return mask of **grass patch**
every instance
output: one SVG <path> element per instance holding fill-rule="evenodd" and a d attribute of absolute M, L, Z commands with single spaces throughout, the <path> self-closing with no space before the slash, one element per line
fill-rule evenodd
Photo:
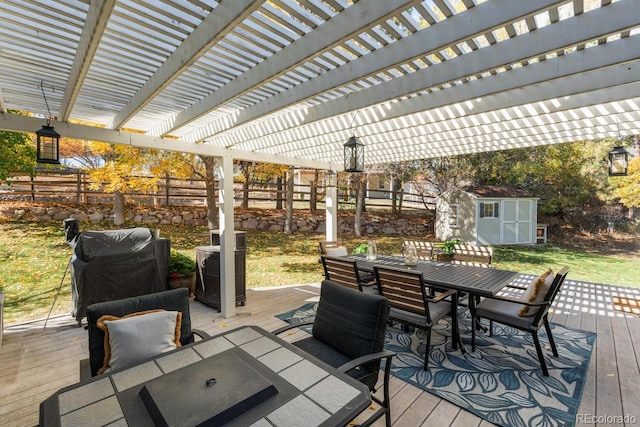
<path fill-rule="evenodd" d="M 2 273 L 0 287 L 5 295 L 4 315 L 6 324 L 46 317 L 53 302 L 73 251 L 66 242 L 61 222 L 2 222 L 0 226 L 0 266 Z M 326 237 L 317 233 L 286 235 L 280 232 L 248 231 L 247 270 L 247 287 L 258 287 L 319 282 L 322 278 L 322 269 L 318 261 L 318 243 Z M 622 258 L 583 253 L 579 251 L 545 246 L 528 247 L 494 247 L 494 265 L 499 268 L 528 273 L 541 273 L 547 267 L 558 269 L 565 264 L 570 268 L 569 279 L 637 287 L 640 270 L 638 259 Z M 164 225 L 159 227 L 161 236 L 170 238 L 172 248 L 195 258 L 195 247 L 209 245 L 209 234 L 206 227 Z M 72 305 L 70 275 L 68 271 L 61 287 L 61 292 L 54 308 L 54 314 L 69 313 Z M 377 241 L 379 253 L 400 255 L 402 237 L 390 236 L 370 236 Z M 110 223 L 81 223 L 80 230 L 101 230 L 114 228 Z M 340 235 L 349 251 L 367 240 Z"/>

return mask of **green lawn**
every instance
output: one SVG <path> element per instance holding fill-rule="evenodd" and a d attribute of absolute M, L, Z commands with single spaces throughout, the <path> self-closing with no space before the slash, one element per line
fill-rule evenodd
<path fill-rule="evenodd" d="M 0 222 L 0 267 L 3 272 L 0 285 L 5 295 L 4 321 L 10 323 L 46 317 L 56 295 L 72 251 L 65 239 L 61 223 Z M 322 278 L 321 266 L 318 262 L 318 241 L 325 239 L 323 234 L 297 234 L 290 236 L 274 232 L 248 231 L 247 270 L 247 287 L 258 287 L 317 282 Z M 627 259 L 589 254 L 548 246 L 495 248 L 494 263 L 495 267 L 527 273 L 540 273 L 549 267 L 556 269 L 564 265 L 570 266 L 569 279 L 639 287 L 640 265 L 637 258 Z M 195 247 L 209 244 L 208 232 L 205 227 L 160 226 L 161 236 L 171 239 L 172 247 L 195 258 Z M 70 277 L 68 272 L 62 285 L 62 291 L 54 308 L 54 313 L 68 313 L 71 306 Z M 401 237 L 371 236 L 377 241 L 379 253 L 400 254 Z M 109 224 L 80 223 L 80 231 L 108 229 Z M 366 240 L 340 236 L 350 251 Z"/>

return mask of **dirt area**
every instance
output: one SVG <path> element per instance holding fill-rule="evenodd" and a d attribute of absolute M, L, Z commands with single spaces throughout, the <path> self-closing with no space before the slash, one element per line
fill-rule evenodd
<path fill-rule="evenodd" d="M 586 253 L 593 253 L 605 255 L 615 255 L 619 257 L 635 259 L 640 257 L 640 235 L 633 233 L 615 230 L 613 232 L 581 230 L 574 226 L 563 224 L 565 225 L 553 227 L 553 234 L 550 238 L 550 242 L 562 247 L 573 248 L 577 248 Z"/>

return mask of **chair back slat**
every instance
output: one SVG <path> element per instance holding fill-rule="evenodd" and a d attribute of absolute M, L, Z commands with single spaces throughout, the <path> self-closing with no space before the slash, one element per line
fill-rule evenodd
<path fill-rule="evenodd" d="M 347 259 L 324 255 L 321 257 L 324 271 L 325 279 L 356 290 L 360 290 L 360 279 L 358 270 L 356 265 L 356 261 Z"/>
<path fill-rule="evenodd" d="M 417 259 L 428 260 L 432 259 L 434 246 L 432 242 L 425 241 L 411 240 L 406 240 L 402 242 L 402 255 L 406 256 L 407 247 L 412 246 L 415 248 L 416 255 Z"/>
<path fill-rule="evenodd" d="M 428 304 L 426 302 L 425 286 L 420 272 L 408 270 L 401 270 L 388 267 L 374 267 L 376 278 L 381 294 L 389 300 L 391 307 L 407 311 L 424 316 L 430 319 Z"/>
<path fill-rule="evenodd" d="M 492 247 L 480 245 L 456 244 L 454 247 L 453 263 L 464 265 L 469 265 L 483 267 L 491 267 L 492 259 L 493 252 Z"/>

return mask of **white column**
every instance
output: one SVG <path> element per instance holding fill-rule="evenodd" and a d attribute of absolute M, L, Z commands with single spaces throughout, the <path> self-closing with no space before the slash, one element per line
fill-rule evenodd
<path fill-rule="evenodd" d="M 338 203 L 337 196 L 337 186 L 326 187 L 326 241 L 333 241 L 337 240 L 337 207 Z"/>
<path fill-rule="evenodd" d="M 219 183 L 219 219 L 220 241 L 220 281 L 221 313 L 224 318 L 229 318 L 235 316 L 236 303 L 235 280 L 235 246 L 234 223 L 234 202 L 233 179 L 233 158 L 226 156 L 221 158 L 221 165 L 219 169 L 220 182 Z"/>

